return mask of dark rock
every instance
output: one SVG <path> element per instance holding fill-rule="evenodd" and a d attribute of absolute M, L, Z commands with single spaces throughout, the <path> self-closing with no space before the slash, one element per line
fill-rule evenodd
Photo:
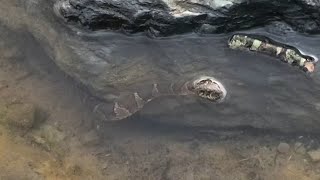
<path fill-rule="evenodd" d="M 142 32 L 148 32 L 155 36 L 165 36 L 195 31 L 202 33 L 222 33 L 259 26 L 275 21 L 280 21 L 285 22 L 293 27 L 297 31 L 308 33 L 320 33 L 320 17 L 319 2 L 315 0 L 312 1 L 304 0 L 297 1 L 293 0 L 274 0 L 270 1 L 264 0 L 221 0 L 208 0 L 204 1 L 194 0 L 189 0 L 185 1 L 179 0 L 123 0 L 119 1 L 107 0 L 63 0 L 56 4 L 57 11 L 68 21 L 75 21 L 86 27 L 93 30 L 100 29 L 105 29 L 122 30 L 129 33 Z M 209 28 L 208 23 L 213 28 Z"/>

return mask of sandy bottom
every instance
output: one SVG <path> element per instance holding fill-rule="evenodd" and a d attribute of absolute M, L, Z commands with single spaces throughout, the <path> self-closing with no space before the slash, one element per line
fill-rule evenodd
<path fill-rule="evenodd" d="M 196 179 L 241 180 L 320 180 L 320 162 L 314 162 L 308 155 L 308 151 L 319 148 L 319 140 L 315 137 L 303 134 L 293 135 L 286 135 L 269 132 L 225 131 L 208 131 L 170 127 L 157 127 L 153 124 L 135 123 L 137 117 L 130 122 L 111 123 L 102 123 L 97 120 L 90 107 L 86 102 L 88 97 L 84 91 L 68 78 L 58 71 L 37 43 L 29 35 L 13 33 L 2 28 L 0 38 L 0 174 L 0 180 L 41 179 L 156 179 L 192 180 Z M 291 147 L 282 153 L 277 149 L 280 142 L 285 142 Z"/>

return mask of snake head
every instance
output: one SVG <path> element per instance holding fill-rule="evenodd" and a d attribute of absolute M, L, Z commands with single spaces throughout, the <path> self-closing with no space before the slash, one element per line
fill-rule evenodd
<path fill-rule="evenodd" d="M 220 102 L 223 101 L 226 96 L 227 92 L 223 85 L 217 80 L 215 78 L 208 76 L 201 76 L 197 78 L 196 78 L 192 81 L 190 83 L 188 87 L 188 90 L 192 92 L 198 96 L 209 100 L 212 101 Z"/>

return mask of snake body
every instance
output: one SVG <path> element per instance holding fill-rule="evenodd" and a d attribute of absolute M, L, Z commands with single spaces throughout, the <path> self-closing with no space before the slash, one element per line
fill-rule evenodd
<path fill-rule="evenodd" d="M 94 111 L 104 114 L 106 120 L 111 121 L 126 119 L 140 110 L 146 105 L 153 100 L 160 97 L 167 96 L 195 96 L 213 102 L 222 102 L 226 96 L 227 92 L 225 88 L 222 83 L 213 77 L 209 76 L 198 76 L 189 80 L 188 80 L 171 83 L 155 83 L 149 86 L 145 87 L 139 91 L 135 92 L 125 93 L 120 95 L 112 101 L 112 108 L 108 108 L 98 105 L 94 109 Z"/>
<path fill-rule="evenodd" d="M 229 39 L 228 44 L 230 48 L 243 50 L 254 51 L 278 58 L 284 62 L 299 67 L 306 72 L 313 72 L 315 69 L 315 65 L 316 61 L 314 57 L 302 54 L 298 49 L 288 45 L 277 42 L 267 37 L 251 34 L 235 34 Z"/>

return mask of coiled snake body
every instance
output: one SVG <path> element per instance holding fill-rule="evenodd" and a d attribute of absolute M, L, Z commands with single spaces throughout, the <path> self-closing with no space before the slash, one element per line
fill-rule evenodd
<path fill-rule="evenodd" d="M 149 102 L 159 97 L 164 96 L 175 95 L 184 96 L 188 95 L 195 96 L 214 102 L 221 102 L 225 99 L 227 92 L 224 86 L 218 80 L 213 77 L 209 76 L 198 76 L 189 80 L 181 81 L 173 83 L 168 83 L 160 84 L 154 83 L 154 84 L 144 88 L 142 92 L 135 92 L 121 95 L 113 100 L 113 104 L 111 109 L 106 108 L 99 105 L 95 107 L 94 111 L 102 113 L 105 117 L 106 120 L 111 121 L 121 120 L 126 118 L 132 115 L 140 110 Z"/>
<path fill-rule="evenodd" d="M 233 49 L 238 49 L 243 50 L 254 51 L 278 58 L 284 62 L 293 65 L 298 66 L 306 72 L 313 72 L 315 69 L 315 65 L 316 61 L 313 57 L 306 55 L 302 54 L 298 49 L 288 45 L 277 42 L 269 38 L 263 36 L 251 34 L 234 34 L 230 39 L 228 43 L 229 47 Z"/>

